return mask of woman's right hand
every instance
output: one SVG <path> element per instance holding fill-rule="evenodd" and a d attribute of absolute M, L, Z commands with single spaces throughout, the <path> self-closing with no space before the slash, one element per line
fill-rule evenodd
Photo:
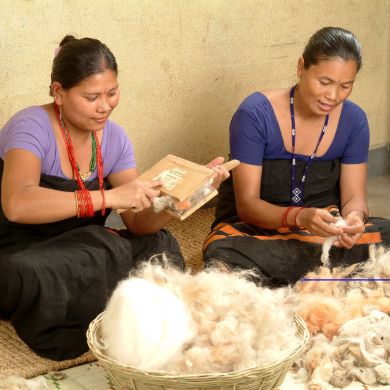
<path fill-rule="evenodd" d="M 107 206 L 113 209 L 130 209 L 135 212 L 139 212 L 150 207 L 153 199 L 158 196 L 160 192 L 155 188 L 163 184 L 160 180 L 146 181 L 135 179 L 134 180 L 114 188 L 106 192 L 106 198 Z"/>
<path fill-rule="evenodd" d="M 330 212 L 324 209 L 316 208 L 306 208 L 297 215 L 296 221 L 298 226 L 303 228 L 309 231 L 314 235 L 325 237 L 336 235 L 340 235 L 343 231 L 343 229 L 338 227 L 333 226 L 330 224 L 338 222 L 338 218 L 334 217 Z"/>

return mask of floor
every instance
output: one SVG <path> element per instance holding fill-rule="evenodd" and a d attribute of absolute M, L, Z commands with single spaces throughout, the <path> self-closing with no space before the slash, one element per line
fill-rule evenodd
<path fill-rule="evenodd" d="M 20 383 L 20 387 L 7 387 L 6 390 L 96 390 L 120 390 L 121 388 L 115 385 L 105 371 L 96 363 L 91 363 L 64 370 L 56 373 L 52 373 L 25 381 Z M 279 390 L 309 390 L 306 384 L 298 382 L 292 373 L 288 373 Z M 374 385 L 366 386 L 359 382 L 353 382 L 343 390 L 390 390 L 390 385 Z M 325 390 L 338 389 L 330 385 Z"/>
<path fill-rule="evenodd" d="M 369 204 L 370 215 L 379 217 L 390 218 L 390 197 L 390 176 L 379 176 L 375 177 L 369 178 L 368 183 L 367 190 L 368 206 Z"/>
<path fill-rule="evenodd" d="M 116 388 L 104 370 L 95 363 L 75 367 L 55 373 L 51 373 L 28 381 L 29 389 L 41 390 L 45 389 L 86 390 L 115 390 Z M 389 202 L 390 188 L 390 176 L 381 176 L 368 179 L 368 199 L 370 215 L 375 216 L 390 218 L 390 206 Z M 288 390 L 292 389 L 301 390 L 308 388 L 305 385 L 297 383 L 294 379 L 291 374 L 288 374 L 280 390 Z M 354 383 L 345 389 L 367 389 L 386 389 L 390 389 L 390 385 L 374 386 L 368 386 L 364 387 L 361 383 Z M 118 223 L 114 219 L 113 224 Z M 24 387 L 15 387 L 15 389 L 22 388 Z"/>

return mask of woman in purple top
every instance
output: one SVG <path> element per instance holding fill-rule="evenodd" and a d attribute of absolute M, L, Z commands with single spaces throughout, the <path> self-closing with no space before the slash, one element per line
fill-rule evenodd
<path fill-rule="evenodd" d="M 121 127 L 108 119 L 119 102 L 116 59 L 107 46 L 95 39 L 66 36 L 62 41 L 52 67 L 50 93 L 54 99 L 54 103 L 26 108 L 10 119 L 0 133 L 0 174 L 1 178 L 0 241 L 0 316 L 10 319 L 20 337 L 38 354 L 57 360 L 72 358 L 88 350 L 85 333 L 91 320 L 103 310 L 116 283 L 127 275 L 130 269 L 153 254 L 165 252 L 180 267 L 185 266 L 177 241 L 168 231 L 162 229 L 172 217 L 166 212 L 154 213 L 150 207 L 152 199 L 157 196 L 158 181 L 139 181 L 132 144 Z M 116 231 L 104 227 L 109 209 L 129 209 L 120 215 L 127 229 Z M 215 187 L 228 175 L 226 169 L 219 169 L 215 179 Z M 224 159 L 218 158 L 208 165 L 213 166 L 220 164 Z"/>
<path fill-rule="evenodd" d="M 389 246 L 390 225 L 388 220 L 368 218 L 368 211 L 366 199 L 366 180 L 369 139 L 369 130 L 366 116 L 363 110 L 347 99 L 351 93 L 356 76 L 361 66 L 360 45 L 352 33 L 341 28 L 327 27 L 318 31 L 311 37 L 297 66 L 298 84 L 291 88 L 269 90 L 252 94 L 244 100 L 234 115 L 230 127 L 230 158 L 241 160 L 241 165 L 234 170 L 232 177 L 222 185 L 215 221 L 204 245 L 204 258 L 207 263 L 215 258 L 222 260 L 233 267 L 256 269 L 262 283 L 272 286 L 294 283 L 308 272 L 321 264 L 321 245 L 326 237 L 337 236 L 330 254 L 330 266 L 359 262 L 368 259 L 368 244 L 385 242 Z M 346 227 L 334 226 L 340 214 L 346 222 Z"/>

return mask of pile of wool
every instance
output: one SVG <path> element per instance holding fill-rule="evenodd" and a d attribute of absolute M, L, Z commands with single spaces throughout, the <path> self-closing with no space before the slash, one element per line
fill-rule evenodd
<path fill-rule="evenodd" d="M 374 309 L 390 314 L 390 285 L 382 279 L 390 277 L 390 251 L 386 251 L 381 247 L 371 246 L 370 251 L 370 258 L 364 263 L 360 263 L 344 268 L 336 268 L 332 270 L 326 267 L 320 267 L 317 271 L 308 273 L 302 281 L 298 282 L 293 288 L 295 299 L 295 309 L 305 321 L 312 334 L 323 333 L 330 339 L 337 334 L 341 326 L 352 318 L 363 316 L 368 314 Z M 333 278 L 336 281 L 328 281 Z"/>
<path fill-rule="evenodd" d="M 305 279 L 316 279 L 347 278 L 343 281 L 317 281 L 300 282 L 293 288 L 294 303 L 297 311 L 304 319 L 313 336 L 307 345 L 302 358 L 296 362 L 302 380 L 310 384 L 309 388 L 313 390 L 347 386 L 353 381 L 357 380 L 367 385 L 377 383 L 390 385 L 390 316 L 390 287 L 388 281 L 390 277 L 390 250 L 372 245 L 370 249 L 370 257 L 366 262 L 343 268 L 331 270 L 324 266 L 316 272 L 308 274 Z"/>
<path fill-rule="evenodd" d="M 102 323 L 102 352 L 111 357 L 116 356 L 116 360 L 136 368 L 178 374 L 194 374 L 220 372 L 228 372 L 246 369 L 281 359 L 297 348 L 300 343 L 290 306 L 283 305 L 289 293 L 288 289 L 272 290 L 257 286 L 248 279 L 252 276 L 250 272 L 230 272 L 215 268 L 208 269 L 193 275 L 170 266 L 166 260 L 157 261 L 152 259 L 130 274 L 128 280 L 122 281 L 119 287 L 114 292 L 108 304 Z M 122 295 L 122 299 L 116 299 L 122 285 L 131 284 L 134 279 L 141 280 L 149 283 L 150 291 L 146 288 L 138 292 L 134 290 L 129 294 Z M 149 358 L 153 350 L 158 351 L 159 359 L 151 364 Z M 153 334 L 158 335 L 143 348 L 143 343 Z M 157 296 L 155 289 L 165 290 L 166 295 Z M 163 313 L 166 307 L 172 308 L 169 312 Z M 119 315 L 123 311 L 127 312 L 127 316 Z M 164 310 L 156 309 L 160 305 Z M 135 299 L 141 303 L 134 304 Z M 156 312 L 152 315 L 148 315 L 152 311 Z"/>
<path fill-rule="evenodd" d="M 312 337 L 302 358 L 300 363 L 304 370 L 301 374 L 306 376 L 310 390 L 325 389 L 336 387 L 341 388 L 348 386 L 353 381 L 359 381 L 366 385 L 383 384 L 390 384 L 390 317 L 382 312 L 374 310 L 366 317 L 358 317 L 349 321 L 342 326 L 338 335 L 329 342 L 322 333 Z"/>

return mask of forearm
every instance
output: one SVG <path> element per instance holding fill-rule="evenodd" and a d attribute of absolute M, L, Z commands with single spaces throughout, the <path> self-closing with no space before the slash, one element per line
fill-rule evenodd
<path fill-rule="evenodd" d="M 366 162 L 361 164 L 342 164 L 341 167 L 340 183 L 341 203 L 341 215 L 345 218 L 354 211 L 356 211 L 356 215 L 360 215 L 360 217 L 364 222 L 368 216 L 368 209 L 366 197 L 366 190 L 367 166 Z"/>
<path fill-rule="evenodd" d="M 2 200 L 2 204 L 5 215 L 7 219 L 13 222 L 27 224 L 42 224 L 55 222 L 77 216 L 77 208 L 75 192 L 68 192 L 49 189 L 37 186 L 31 186 L 24 189 L 18 193 L 6 200 Z M 98 191 L 90 191 L 91 199 L 94 211 L 101 210 L 103 203 L 102 194 Z"/>
<path fill-rule="evenodd" d="M 349 214 L 353 212 L 355 212 L 360 215 L 363 221 L 365 222 L 368 217 L 368 212 L 369 214 L 366 198 L 360 198 L 354 197 L 345 202 L 342 206 L 341 213 L 342 217 L 344 218 Z"/>
<path fill-rule="evenodd" d="M 260 200 L 255 203 L 250 202 L 249 205 L 244 208 L 244 212 L 239 213 L 240 218 L 245 222 L 251 224 L 268 229 L 277 229 L 281 227 L 296 228 L 303 228 L 314 234 L 326 237 L 327 236 L 339 234 L 341 230 L 329 224 L 334 223 L 338 220 L 326 210 L 310 207 L 308 208 L 291 206 L 283 207 L 274 205 Z"/>
<path fill-rule="evenodd" d="M 131 232 L 136 235 L 141 235 L 152 234 L 156 232 L 165 226 L 173 219 L 172 215 L 164 210 L 158 213 L 154 212 L 152 206 L 140 212 L 136 213 L 129 211 L 124 212 L 121 216 L 124 223 L 127 228 Z"/>
<path fill-rule="evenodd" d="M 237 205 L 238 214 L 240 218 L 243 222 L 268 229 L 276 229 L 282 227 L 282 221 L 283 217 L 288 207 L 277 206 L 263 200 L 259 199 L 252 199 L 254 200 L 242 202 L 243 206 Z M 291 212 L 291 215 L 286 216 L 288 217 L 287 223 L 292 226 L 293 222 L 292 218 L 295 213 Z"/>

